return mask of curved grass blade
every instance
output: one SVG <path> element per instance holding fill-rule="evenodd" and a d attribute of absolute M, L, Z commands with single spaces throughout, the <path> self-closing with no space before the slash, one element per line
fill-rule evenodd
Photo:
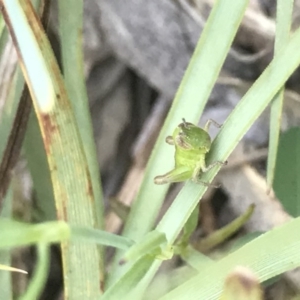
<path fill-rule="evenodd" d="M 248 221 L 252 214 L 254 210 L 254 205 L 251 205 L 245 212 L 230 223 L 227 225 L 217 230 L 208 236 L 195 243 L 194 246 L 198 251 L 202 252 L 206 252 L 211 249 L 223 242 L 235 233 Z"/>
<path fill-rule="evenodd" d="M 32 278 L 31 280 L 28 288 L 24 295 L 20 297 L 20 300 L 28 300 L 39 299 L 39 297 L 43 289 L 48 276 L 49 270 L 50 249 L 48 244 L 41 243 L 37 245 L 38 258 L 37 265 Z"/>

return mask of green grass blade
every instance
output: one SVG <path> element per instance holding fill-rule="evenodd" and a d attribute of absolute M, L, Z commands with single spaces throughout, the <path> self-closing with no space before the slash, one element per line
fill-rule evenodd
<path fill-rule="evenodd" d="M 34 212 L 34 217 L 35 221 L 47 221 L 56 220 L 56 214 L 53 190 L 49 168 L 41 134 L 41 133 L 36 116 L 33 111 L 30 116 L 28 121 L 27 130 L 24 141 L 24 147 L 27 164 L 33 182 L 34 190 L 36 194 L 36 198 L 35 207 L 37 208 Z"/>
<path fill-rule="evenodd" d="M 193 234 L 197 227 L 199 219 L 199 209 L 197 206 L 196 208 L 188 219 L 184 226 L 182 235 L 177 243 L 179 245 L 185 247 L 189 244 L 190 238 L 192 234 Z"/>
<path fill-rule="evenodd" d="M 167 118 L 159 136 L 147 166 L 143 182 L 134 203 L 124 228 L 124 235 L 136 240 L 140 238 L 150 230 L 154 224 L 169 185 L 161 186 L 156 185 L 152 182 L 155 176 L 162 174 L 171 169 L 174 162 L 169 158 L 173 156 L 173 149 L 165 145 L 165 137 L 169 135 L 180 122 L 183 117 L 188 121 L 197 123 L 210 94 L 242 18 L 248 2 L 247 0 L 242 1 L 220 0 L 215 3 L 204 30 L 198 43 L 190 63 L 186 71 Z M 112 270 L 109 284 L 116 280 L 118 271 Z M 118 268 L 118 262 L 122 254 L 119 252 L 115 258 L 115 268 Z M 142 219 L 138 226 L 135 224 L 137 219 Z"/>
<path fill-rule="evenodd" d="M 284 86 L 277 94 L 271 104 L 270 123 L 269 146 L 268 160 L 267 167 L 267 182 L 270 188 L 272 187 L 274 178 L 278 145 L 281 126 L 282 110 L 283 106 L 284 94 Z M 293 4 L 294 0 L 278 0 L 277 3 L 276 31 L 275 42 L 275 56 L 277 55 L 281 48 L 285 46 L 289 40 L 292 20 Z"/>
<path fill-rule="evenodd" d="M 38 259 L 36 268 L 34 272 L 33 277 L 30 282 L 29 286 L 25 294 L 19 298 L 21 299 L 19 300 L 28 300 L 39 299 L 39 297 L 43 289 L 48 276 L 49 270 L 49 264 L 50 252 L 49 245 L 42 243 L 41 243 L 37 245 Z"/>
<path fill-rule="evenodd" d="M 0 218 L 0 226 L 1 234 L 0 249 L 5 249 L 9 248 L 25 246 L 41 242 L 48 243 L 55 243 L 67 240 L 71 238 L 76 241 L 79 241 L 83 243 L 87 242 L 116 247 L 123 249 L 128 249 L 135 244 L 133 241 L 125 237 L 119 236 L 108 232 L 85 227 L 73 226 L 71 227 L 66 223 L 62 221 L 51 221 L 33 225 L 33 224 L 24 223 L 4 218 Z"/>
<path fill-rule="evenodd" d="M 254 205 L 251 205 L 244 213 L 231 222 L 225 226 L 213 232 L 213 233 L 197 242 L 194 245 L 197 250 L 205 253 L 223 242 L 235 233 L 248 221 L 252 214 L 254 210 Z"/>
<path fill-rule="evenodd" d="M 17 48 L 23 72 L 30 90 L 41 129 L 51 174 L 57 210 L 58 219 L 67 221 L 72 225 L 92 227 L 96 226 L 95 211 L 95 202 L 90 175 L 75 119 L 58 66 L 53 54 L 51 47 L 39 21 L 28 0 L 3 0 L 3 13 L 13 37 L 14 43 Z M 99 283 L 101 279 L 99 254 L 96 245 L 87 245 L 80 243 L 64 242 L 62 247 L 65 299 L 93 299 L 100 294 Z"/>
<path fill-rule="evenodd" d="M 159 255 L 161 254 L 160 247 L 166 245 L 167 241 L 164 234 L 160 232 L 154 230 L 145 235 L 145 237 L 140 241 L 131 247 L 125 254 L 121 261 L 123 263 L 127 262 L 131 260 L 136 260 L 141 257 L 145 255 L 150 255 L 154 256 Z"/>
<path fill-rule="evenodd" d="M 15 221 L 7 219 L 0 219 L 0 233 L 1 231 L 0 249 L 4 249 L 25 246 L 30 245 L 41 242 L 48 243 L 55 243 L 67 240 L 70 238 L 70 230 L 69 225 L 62 221 L 57 221 L 47 222 L 39 224 L 34 225 Z"/>
<path fill-rule="evenodd" d="M 277 275 L 300 266 L 300 237 L 298 233 L 300 226 L 300 218 L 297 218 L 269 232 L 262 235 L 253 241 L 247 244 L 235 252 L 229 255 L 217 263 L 206 269 L 185 283 L 181 285 L 161 298 L 161 300 L 192 299 L 218 299 L 222 291 L 222 285 L 228 273 L 237 265 L 247 266 L 256 274 L 260 282 L 264 281 Z"/>
<path fill-rule="evenodd" d="M 106 290 L 101 300 L 105 300 L 126 299 L 137 299 L 135 293 L 135 289 L 137 285 L 141 279 L 146 273 L 153 262 L 153 258 L 149 256 L 144 256 L 135 262 L 131 267 L 125 276 L 121 277 L 116 283 Z"/>
<path fill-rule="evenodd" d="M 299 158 L 300 148 L 300 129 L 298 126 L 297 128 L 293 128 L 286 132 L 282 134 L 280 140 L 279 144 L 277 160 L 276 165 L 276 169 L 274 181 L 274 190 L 276 195 L 280 201 L 287 212 L 294 217 L 300 216 L 300 185 L 298 180 L 300 172 L 300 162 Z"/>
<path fill-rule="evenodd" d="M 85 82 L 83 66 L 83 47 L 82 43 L 83 23 L 83 0 L 66 0 L 58 2 L 59 8 L 59 27 L 60 31 L 63 69 L 63 75 L 65 79 L 66 88 L 72 104 L 77 122 L 79 125 L 79 131 L 87 160 L 88 167 L 91 175 L 91 180 L 95 199 L 96 215 L 99 228 L 103 228 L 103 199 L 100 181 L 99 166 L 96 153 L 96 148 L 93 136 L 93 131 Z"/>
<path fill-rule="evenodd" d="M 76 240 L 81 241 L 85 243 L 88 242 L 95 243 L 99 245 L 104 245 L 118 248 L 126 250 L 130 247 L 134 245 L 133 241 L 125 237 L 120 236 L 104 231 L 89 228 L 79 227 L 72 227 L 71 230 L 71 236 L 73 240 Z"/>

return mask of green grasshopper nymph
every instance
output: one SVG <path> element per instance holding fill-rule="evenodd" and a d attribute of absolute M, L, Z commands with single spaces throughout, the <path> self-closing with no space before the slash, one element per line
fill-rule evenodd
<path fill-rule="evenodd" d="M 208 133 L 208 130 L 211 124 L 214 124 L 217 128 L 222 126 L 210 119 L 208 120 L 203 129 L 191 123 L 187 122 L 183 118 L 183 122 L 178 125 L 171 136 L 166 137 L 166 142 L 171 145 L 175 145 L 175 168 L 164 175 L 154 177 L 155 184 L 165 184 L 175 182 L 181 182 L 190 179 L 197 183 L 207 186 L 210 184 L 199 180 L 201 174 L 208 171 L 215 166 L 227 164 L 227 162 L 216 161 L 206 167 L 205 158 L 206 154 L 208 153 L 211 147 L 211 139 Z"/>

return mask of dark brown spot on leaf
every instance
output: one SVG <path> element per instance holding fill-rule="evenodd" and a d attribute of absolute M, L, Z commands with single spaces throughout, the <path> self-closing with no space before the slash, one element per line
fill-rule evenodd
<path fill-rule="evenodd" d="M 45 150 L 48 155 L 50 150 L 52 139 L 53 134 L 57 131 L 57 127 L 56 125 L 49 114 L 41 114 L 41 119 L 43 135 Z"/>

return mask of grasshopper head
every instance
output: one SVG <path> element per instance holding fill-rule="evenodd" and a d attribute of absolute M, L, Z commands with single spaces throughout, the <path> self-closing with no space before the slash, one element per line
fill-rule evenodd
<path fill-rule="evenodd" d="M 206 153 L 210 150 L 211 144 L 211 140 L 209 135 L 206 131 L 199 127 L 191 123 L 187 122 L 183 119 L 183 122 L 179 124 L 177 128 L 174 130 L 173 137 L 174 140 L 176 145 L 184 149 L 189 150 L 195 150 L 203 152 L 201 153 Z"/>

